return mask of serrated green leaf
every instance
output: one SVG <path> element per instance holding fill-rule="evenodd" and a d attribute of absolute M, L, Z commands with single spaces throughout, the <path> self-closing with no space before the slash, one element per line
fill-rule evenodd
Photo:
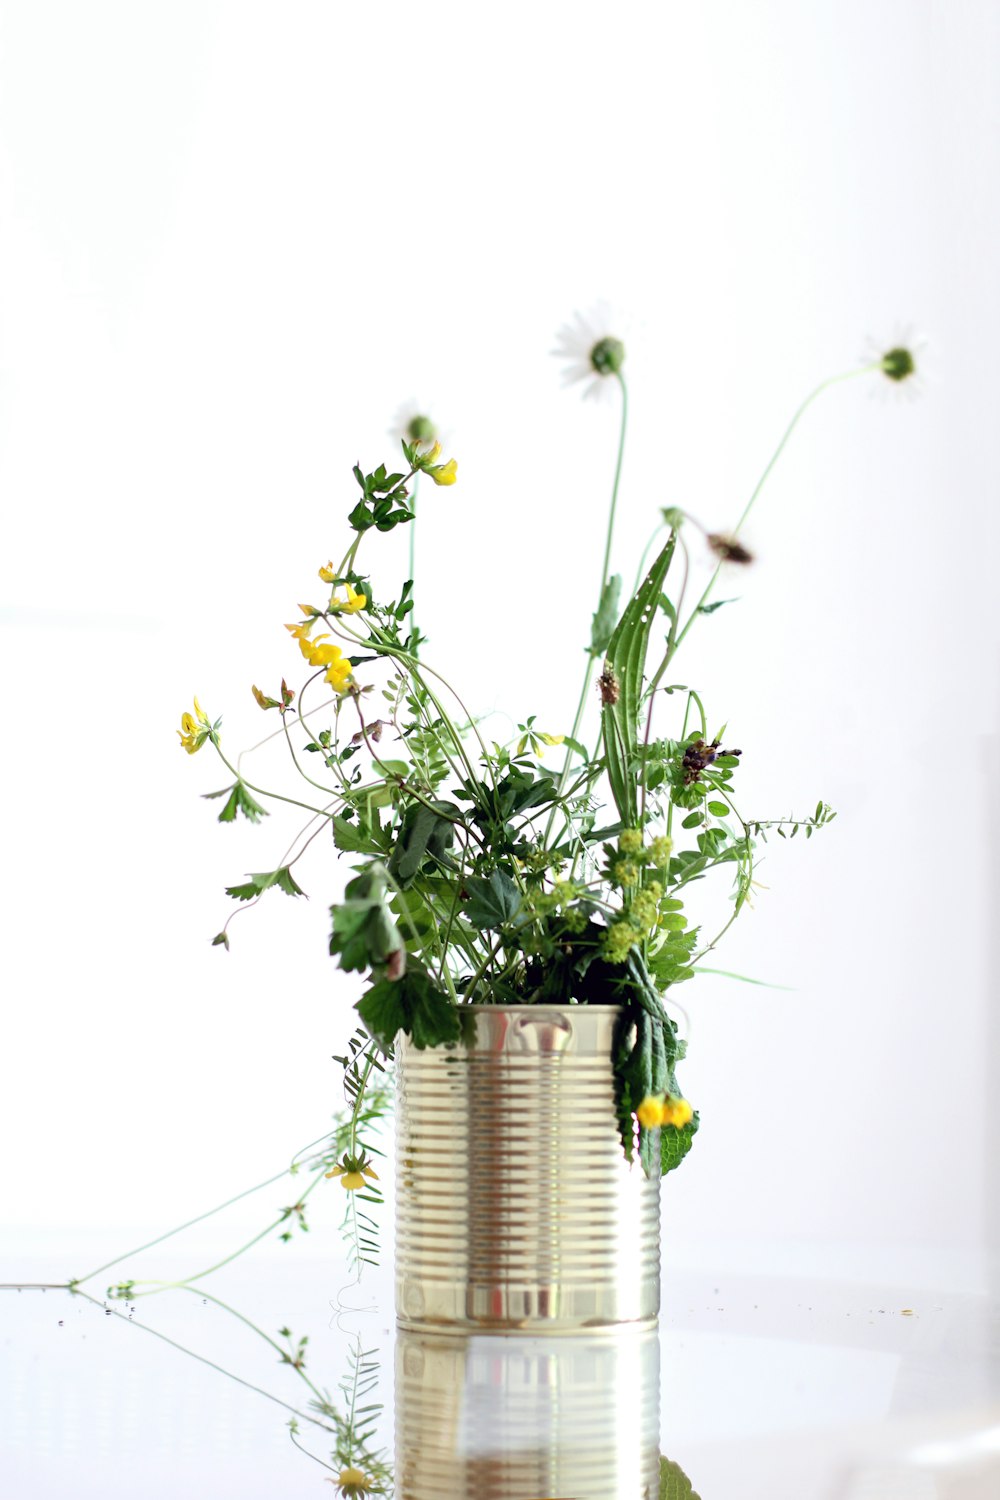
<path fill-rule="evenodd" d="M 252 880 L 247 883 L 226 888 L 226 893 L 233 898 L 242 902 L 254 899 L 260 894 L 260 889 Z"/>
<path fill-rule="evenodd" d="M 373 849 L 372 840 L 360 831 L 358 826 L 339 815 L 334 815 L 333 822 L 334 841 L 338 849 L 344 852 L 355 853 L 370 853 Z"/>
<path fill-rule="evenodd" d="M 277 887 L 290 896 L 299 896 L 305 894 L 292 875 L 289 866 L 283 866 L 274 872 L 273 882 Z"/>
<path fill-rule="evenodd" d="M 267 811 L 256 801 L 242 781 L 237 781 L 233 788 L 228 802 L 219 817 L 219 821 L 234 822 L 238 810 L 250 822 L 256 824 L 260 822 L 261 818 L 268 815 Z"/>
<path fill-rule="evenodd" d="M 457 1006 L 421 971 L 410 971 L 398 981 L 380 980 L 363 996 L 356 1009 L 367 1030 L 385 1052 L 389 1051 L 397 1034 L 402 1031 L 409 1035 L 418 1049 L 458 1041 L 462 1032 Z"/>
<path fill-rule="evenodd" d="M 691 1483 L 680 1466 L 664 1457 L 660 1457 L 660 1463 L 658 1500 L 700 1500 L 699 1496 L 694 1492 Z"/>
<path fill-rule="evenodd" d="M 462 904 L 462 914 L 471 926 L 481 929 L 491 929 L 498 928 L 514 920 L 520 910 L 521 898 L 515 882 L 505 870 L 498 869 L 485 878 L 468 876 L 463 885 L 470 899 Z"/>

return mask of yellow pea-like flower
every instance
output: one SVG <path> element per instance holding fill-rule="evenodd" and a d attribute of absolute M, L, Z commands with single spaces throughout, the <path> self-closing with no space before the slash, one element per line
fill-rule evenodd
<path fill-rule="evenodd" d="M 211 724 L 196 696 L 194 702 L 194 714 L 184 712 L 181 716 L 181 727 L 178 733 L 182 748 L 189 754 L 195 754 L 210 736 Z"/>
<path fill-rule="evenodd" d="M 457 460 L 453 458 L 443 464 L 430 466 L 425 470 L 436 484 L 444 486 L 454 484 L 457 479 Z"/>
<path fill-rule="evenodd" d="M 347 597 L 345 601 L 335 596 L 330 603 L 330 608 L 342 613 L 354 613 L 366 608 L 368 601 L 366 595 L 355 590 L 348 581 L 345 585 Z"/>

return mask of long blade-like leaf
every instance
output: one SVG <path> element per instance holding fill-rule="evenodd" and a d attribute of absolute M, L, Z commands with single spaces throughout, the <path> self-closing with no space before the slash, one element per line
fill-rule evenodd
<path fill-rule="evenodd" d="M 606 693 L 606 699 L 616 695 L 616 702 L 606 701 L 603 708 L 603 733 L 608 773 L 615 804 L 626 828 L 635 826 L 638 816 L 635 767 L 638 754 L 638 720 L 645 664 L 651 628 L 675 548 L 675 533 L 670 537 L 625 610 L 612 636 L 605 658 L 605 672 L 613 675 L 618 694 Z"/>

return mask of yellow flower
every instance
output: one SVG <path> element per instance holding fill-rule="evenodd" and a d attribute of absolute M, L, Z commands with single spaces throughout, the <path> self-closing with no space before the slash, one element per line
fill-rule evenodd
<path fill-rule="evenodd" d="M 372 1492 L 373 1480 L 357 1467 L 351 1466 L 340 1471 L 337 1479 L 326 1481 L 338 1485 L 338 1494 L 345 1500 L 361 1500 Z"/>
<path fill-rule="evenodd" d="M 296 624 L 286 624 L 285 627 L 291 634 L 294 639 L 301 641 L 308 638 L 315 621 L 312 619 Z"/>
<path fill-rule="evenodd" d="M 321 580 L 327 583 L 332 583 L 337 575 L 335 571 L 331 560 L 323 567 L 318 570 L 318 575 Z"/>
<path fill-rule="evenodd" d="M 345 601 L 334 596 L 330 602 L 330 608 L 338 612 L 347 613 L 354 613 L 366 608 L 368 601 L 366 595 L 355 590 L 351 583 L 347 582 L 345 586 L 347 597 Z"/>
<path fill-rule="evenodd" d="M 328 635 L 320 635 L 313 640 L 303 637 L 299 637 L 300 650 L 307 661 L 310 665 L 328 667 L 343 658 L 343 653 L 340 647 L 329 640 Z"/>
<path fill-rule="evenodd" d="M 211 735 L 211 724 L 200 704 L 198 698 L 194 697 L 194 715 L 184 711 L 181 717 L 181 728 L 178 732 L 182 748 L 189 754 L 196 753 Z"/>
<path fill-rule="evenodd" d="M 663 1109 L 661 1100 L 654 1096 L 645 1096 L 636 1110 L 636 1117 L 640 1126 L 645 1129 L 655 1129 L 662 1123 Z"/>
<path fill-rule="evenodd" d="M 457 461 L 453 458 L 443 463 L 437 463 L 442 451 L 440 442 L 436 440 L 425 454 L 421 454 L 417 450 L 414 463 L 415 468 L 428 474 L 437 485 L 450 485 L 455 483 L 457 478 Z"/>
<path fill-rule="evenodd" d="M 664 1102 L 662 1123 L 681 1128 L 693 1118 L 693 1108 L 686 1099 L 680 1097 L 671 1099 L 668 1095 Z"/>
<path fill-rule="evenodd" d="M 457 479 L 457 460 L 453 458 L 442 464 L 429 467 L 425 470 L 435 483 L 442 486 L 454 484 Z"/>
<path fill-rule="evenodd" d="M 366 1156 L 351 1156 L 345 1153 L 344 1157 L 324 1176 L 328 1179 L 339 1176 L 342 1187 L 349 1191 L 354 1191 L 366 1186 L 366 1178 L 378 1182 L 378 1176 Z"/>
<path fill-rule="evenodd" d="M 686 1099 L 667 1094 L 658 1096 L 647 1095 L 641 1102 L 635 1112 L 639 1125 L 645 1129 L 652 1129 L 665 1125 L 681 1128 L 693 1118 L 693 1108 Z"/>

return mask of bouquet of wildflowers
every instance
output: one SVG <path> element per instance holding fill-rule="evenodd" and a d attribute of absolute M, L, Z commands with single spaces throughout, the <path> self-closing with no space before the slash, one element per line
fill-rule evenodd
<path fill-rule="evenodd" d="M 440 674 L 415 620 L 412 541 L 419 483 L 455 484 L 457 460 L 445 459 L 431 419 L 418 412 L 407 420 L 399 469 L 355 467 L 344 554 L 317 570 L 324 591 L 287 626 L 301 674 L 296 687 L 251 688 L 260 709 L 275 716 L 305 790 L 294 796 L 261 788 L 242 775 L 223 750 L 220 726 L 198 704 L 181 718 L 180 744 L 191 754 L 210 743 L 234 779 L 210 797 L 222 800 L 219 822 L 262 821 L 269 798 L 307 810 L 310 819 L 277 865 L 226 888 L 235 903 L 257 904 L 270 890 L 300 896 L 294 867 L 313 838 L 324 835 L 352 869 L 342 896 L 330 906 L 329 951 L 341 968 L 362 977 L 357 1030 L 343 1062 L 353 1119 L 346 1150 L 332 1172 L 347 1189 L 368 1188 L 376 1175 L 358 1133 L 387 1097 L 378 1079 L 401 1031 L 419 1048 L 461 1043 L 469 1005 L 612 1005 L 620 1008 L 612 1058 L 621 1146 L 647 1173 L 668 1171 L 684 1159 L 699 1119 L 683 1095 L 676 1070 L 685 1052 L 672 998 L 748 903 L 758 839 L 811 834 L 835 816 L 823 800 L 801 819 L 750 820 L 740 810 L 736 783 L 742 755 L 710 721 L 700 692 L 673 681 L 673 661 L 693 625 L 728 602 L 712 598 L 721 570 L 753 562 L 739 535 L 768 475 L 810 401 L 835 382 L 876 371 L 897 384 L 915 375 L 913 354 L 900 345 L 819 386 L 800 407 L 732 531 L 711 531 L 675 507 L 661 512 L 630 597 L 609 568 L 625 433 L 625 349 L 618 337 L 580 322 L 564 331 L 560 352 L 572 360 L 568 377 L 620 392 L 622 420 L 600 578 L 576 717 L 569 734 L 551 734 L 536 713 L 526 714 L 509 743 L 486 740 L 473 706 Z M 691 883 L 715 876 L 725 879 L 731 905 L 718 930 L 704 935 L 685 910 Z M 400 526 L 411 529 L 409 578 L 394 588 L 379 571 L 378 536 Z M 689 548 L 708 546 L 716 566 L 699 598 L 688 600 Z M 591 693 L 600 696 L 601 738 L 589 747 L 578 735 Z M 541 764 L 548 746 L 563 752 L 557 770 Z M 213 941 L 229 948 L 228 923 Z"/>

